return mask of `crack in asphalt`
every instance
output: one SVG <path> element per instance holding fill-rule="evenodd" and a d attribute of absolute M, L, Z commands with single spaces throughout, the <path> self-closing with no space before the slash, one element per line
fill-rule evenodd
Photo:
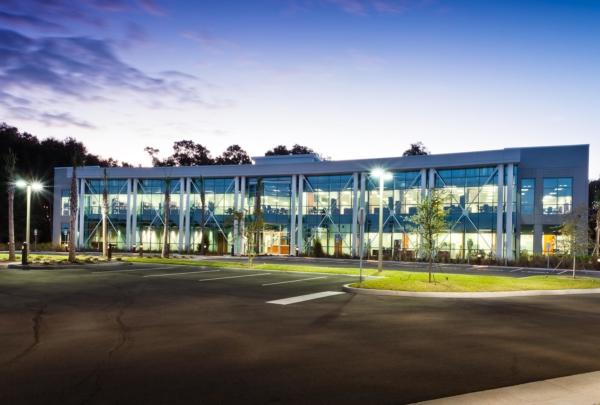
<path fill-rule="evenodd" d="M 93 390 L 80 402 L 83 404 L 93 401 L 103 389 L 102 383 L 102 379 L 110 368 L 111 363 L 115 354 L 123 348 L 127 344 L 133 342 L 133 337 L 131 336 L 130 329 L 123 320 L 126 309 L 134 303 L 134 298 L 131 293 L 118 286 L 108 283 L 112 287 L 118 290 L 121 296 L 119 300 L 106 307 L 107 309 L 114 305 L 118 305 L 117 313 L 114 317 L 114 321 L 117 325 L 118 329 L 118 340 L 107 352 L 107 358 L 99 362 L 96 366 L 90 373 L 73 385 L 71 389 L 63 390 L 63 396 L 73 389 L 79 388 L 89 381 L 93 379 Z"/>
<path fill-rule="evenodd" d="M 17 362 L 32 352 L 37 347 L 40 342 L 40 332 L 44 314 L 45 310 L 47 304 L 44 304 L 35 310 L 34 316 L 32 318 L 32 336 L 33 340 L 32 343 L 23 350 L 21 352 L 5 363 L 6 366 L 10 366 Z"/>

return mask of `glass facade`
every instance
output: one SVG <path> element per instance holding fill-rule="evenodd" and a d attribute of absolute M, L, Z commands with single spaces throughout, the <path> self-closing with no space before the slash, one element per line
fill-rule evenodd
<path fill-rule="evenodd" d="M 246 222 L 250 223 L 256 220 L 255 214 L 259 215 L 262 221 L 262 230 L 258 235 L 255 249 L 258 254 L 279 254 L 286 255 L 290 254 L 290 240 L 289 229 L 291 220 L 290 214 L 292 187 L 291 182 L 291 177 L 271 177 L 261 178 L 247 178 L 245 191 L 246 199 L 245 203 L 246 211 Z"/>
<path fill-rule="evenodd" d="M 543 214 L 548 215 L 565 214 L 571 212 L 572 204 L 572 178 L 543 178 L 543 198 L 542 202 L 543 206 Z"/>
<path fill-rule="evenodd" d="M 445 191 L 446 199 L 446 209 L 450 226 L 449 232 L 442 236 L 439 241 L 440 255 L 452 258 L 470 259 L 477 256 L 484 257 L 492 257 L 495 251 L 498 202 L 498 173 L 495 167 L 483 167 L 479 168 L 438 170 L 436 174 L 434 187 Z"/>
<path fill-rule="evenodd" d="M 93 249 L 100 249 L 102 241 L 102 217 L 103 193 L 106 187 L 108 207 L 108 241 L 119 248 L 123 248 L 125 244 L 126 232 L 126 220 L 127 184 L 126 180 L 114 179 L 90 179 L 85 182 L 84 193 L 82 202 L 84 209 L 84 238 L 86 245 Z M 62 197 L 63 202 L 66 198 L 67 212 L 69 204 L 68 197 Z"/>
<path fill-rule="evenodd" d="M 137 182 L 137 201 L 134 211 L 136 216 L 137 228 L 135 232 L 135 244 L 139 246 L 141 244 L 144 250 L 160 250 L 162 247 L 166 215 L 165 215 L 167 208 L 169 211 L 167 228 L 169 233 L 170 250 L 177 250 L 179 234 L 179 209 L 181 204 L 180 179 L 163 180 L 165 179 L 144 179 Z M 170 199 L 169 207 L 166 206 L 166 193 L 167 187 L 169 187 Z"/>
<path fill-rule="evenodd" d="M 340 175 L 338 176 L 307 176 L 303 187 L 304 191 L 302 199 L 303 221 L 304 254 L 318 256 L 324 255 L 337 256 L 351 256 L 351 239 L 353 211 L 353 175 Z"/>
<path fill-rule="evenodd" d="M 192 251 L 206 253 L 226 254 L 229 250 L 229 246 L 233 238 L 234 189 L 234 178 L 196 178 L 191 180 L 191 190 L 189 199 L 190 209 L 190 244 Z"/>
<path fill-rule="evenodd" d="M 535 179 L 522 179 L 521 182 L 520 203 L 521 209 L 521 213 L 525 215 L 533 215 L 535 211 Z"/>
<path fill-rule="evenodd" d="M 550 253 L 559 250 L 559 238 L 554 228 L 546 228 L 536 237 L 544 240 L 534 242 L 533 222 L 536 206 L 547 215 L 570 212 L 572 204 L 572 177 L 538 179 L 538 187 L 543 188 L 543 200 L 535 201 L 536 178 L 520 178 L 517 165 L 504 165 L 502 187 L 498 186 L 498 165 L 463 168 L 390 171 L 390 178 L 383 181 L 383 195 L 379 191 L 379 177 L 371 177 L 370 171 L 321 175 L 208 177 L 121 179 L 113 178 L 107 179 L 109 241 L 120 249 L 133 249 L 142 246 L 145 251 L 161 251 L 167 211 L 170 251 L 209 254 L 247 254 L 249 246 L 249 229 L 259 223 L 251 240 L 255 254 L 348 257 L 359 255 L 359 225 L 354 222 L 361 204 L 365 210 L 365 255 L 375 258 L 381 248 L 385 259 L 412 260 L 421 257 L 419 250 L 420 241 L 411 218 L 428 189 L 443 190 L 448 229 L 438 237 L 438 260 L 468 260 L 506 255 L 507 244 L 512 248 L 512 257 L 518 254 L 531 255 L 535 246 L 545 252 L 548 242 Z M 102 241 L 102 197 L 105 179 L 84 179 L 81 203 L 83 224 L 77 224 L 79 242 L 89 249 L 99 249 Z M 69 214 L 69 189 L 63 187 L 58 198 L 63 223 Z M 380 213 L 383 219 L 383 245 L 379 246 L 378 230 Z M 508 219 L 508 200 L 512 201 L 512 222 Z M 170 205 L 165 205 L 165 190 L 169 187 Z M 61 241 L 69 238 L 61 228 Z M 512 182 L 512 194 L 506 187 Z M 512 233 L 506 229 L 512 223 Z M 502 202 L 499 206 L 499 192 Z"/>
<path fill-rule="evenodd" d="M 411 259 L 417 257 L 418 238 L 412 230 L 413 225 L 410 221 L 410 217 L 416 213 L 416 206 L 421 200 L 421 175 L 419 171 L 411 171 L 407 172 L 394 172 L 390 179 L 384 180 L 383 203 L 383 228 L 384 234 L 382 250 L 385 257 L 400 259 Z M 378 228 L 380 196 L 379 191 L 379 178 L 368 176 L 366 184 L 366 199 L 365 203 L 366 213 L 365 235 L 366 243 L 365 252 L 373 256 L 378 255 Z"/>

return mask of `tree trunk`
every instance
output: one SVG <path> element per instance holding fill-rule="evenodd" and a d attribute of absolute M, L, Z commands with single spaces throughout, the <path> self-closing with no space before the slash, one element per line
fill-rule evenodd
<path fill-rule="evenodd" d="M 431 283 L 432 281 L 432 269 L 433 257 L 431 253 L 429 258 L 428 275 L 428 282 Z"/>
<path fill-rule="evenodd" d="M 573 271 L 572 275 L 573 279 L 575 279 L 576 267 L 576 257 L 574 253 L 573 255 Z"/>
<path fill-rule="evenodd" d="M 167 181 L 164 199 L 164 208 L 163 206 L 164 214 L 163 242 L 161 257 L 164 258 L 169 258 L 169 225 L 170 217 L 169 219 L 170 209 L 170 185 Z"/>
<path fill-rule="evenodd" d="M 200 178 L 201 183 L 200 194 L 201 202 L 201 206 L 200 241 L 200 248 L 199 250 L 201 255 L 206 254 L 204 240 L 205 242 L 205 212 L 206 208 L 205 203 L 205 193 L 204 178 Z"/>
<path fill-rule="evenodd" d="M 8 246 L 9 254 L 8 261 L 16 261 L 15 248 L 14 223 L 14 203 L 15 189 L 13 185 L 9 185 L 8 192 Z"/>
<path fill-rule="evenodd" d="M 76 166 L 74 164 L 72 172 L 72 177 L 70 191 L 70 210 L 69 231 L 68 252 L 69 250 L 68 261 L 71 263 L 75 263 L 76 259 L 76 245 L 75 247 L 77 214 L 78 205 L 77 182 Z"/>
<path fill-rule="evenodd" d="M 108 215 L 108 194 L 106 180 L 106 174 L 105 176 L 104 185 L 102 197 L 102 253 L 105 258 L 108 258 L 108 223 L 107 219 Z"/>

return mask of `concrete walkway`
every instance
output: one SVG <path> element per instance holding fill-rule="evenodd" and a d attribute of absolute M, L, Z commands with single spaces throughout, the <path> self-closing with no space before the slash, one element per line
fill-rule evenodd
<path fill-rule="evenodd" d="M 564 377 L 490 390 L 477 392 L 417 403 L 421 405 L 469 405 L 473 404 L 498 405 L 532 404 L 557 405 L 567 404 L 572 405 L 595 405 L 600 404 L 600 371 Z"/>

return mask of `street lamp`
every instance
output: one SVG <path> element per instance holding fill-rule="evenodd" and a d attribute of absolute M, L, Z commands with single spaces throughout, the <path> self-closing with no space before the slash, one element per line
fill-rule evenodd
<path fill-rule="evenodd" d="M 371 171 L 371 176 L 379 178 L 379 212 L 378 221 L 379 225 L 378 236 L 378 272 L 382 272 L 383 262 L 383 201 L 384 181 L 392 178 L 392 173 L 386 171 L 382 168 L 376 168 Z"/>
<path fill-rule="evenodd" d="M 22 259 L 25 264 L 27 263 L 27 259 L 26 255 L 29 253 L 30 233 L 30 217 L 31 195 L 31 191 L 37 192 L 43 190 L 43 184 L 36 181 L 32 181 L 18 180 L 15 185 L 19 188 L 26 188 L 26 226 L 25 249 L 25 258 Z"/>

